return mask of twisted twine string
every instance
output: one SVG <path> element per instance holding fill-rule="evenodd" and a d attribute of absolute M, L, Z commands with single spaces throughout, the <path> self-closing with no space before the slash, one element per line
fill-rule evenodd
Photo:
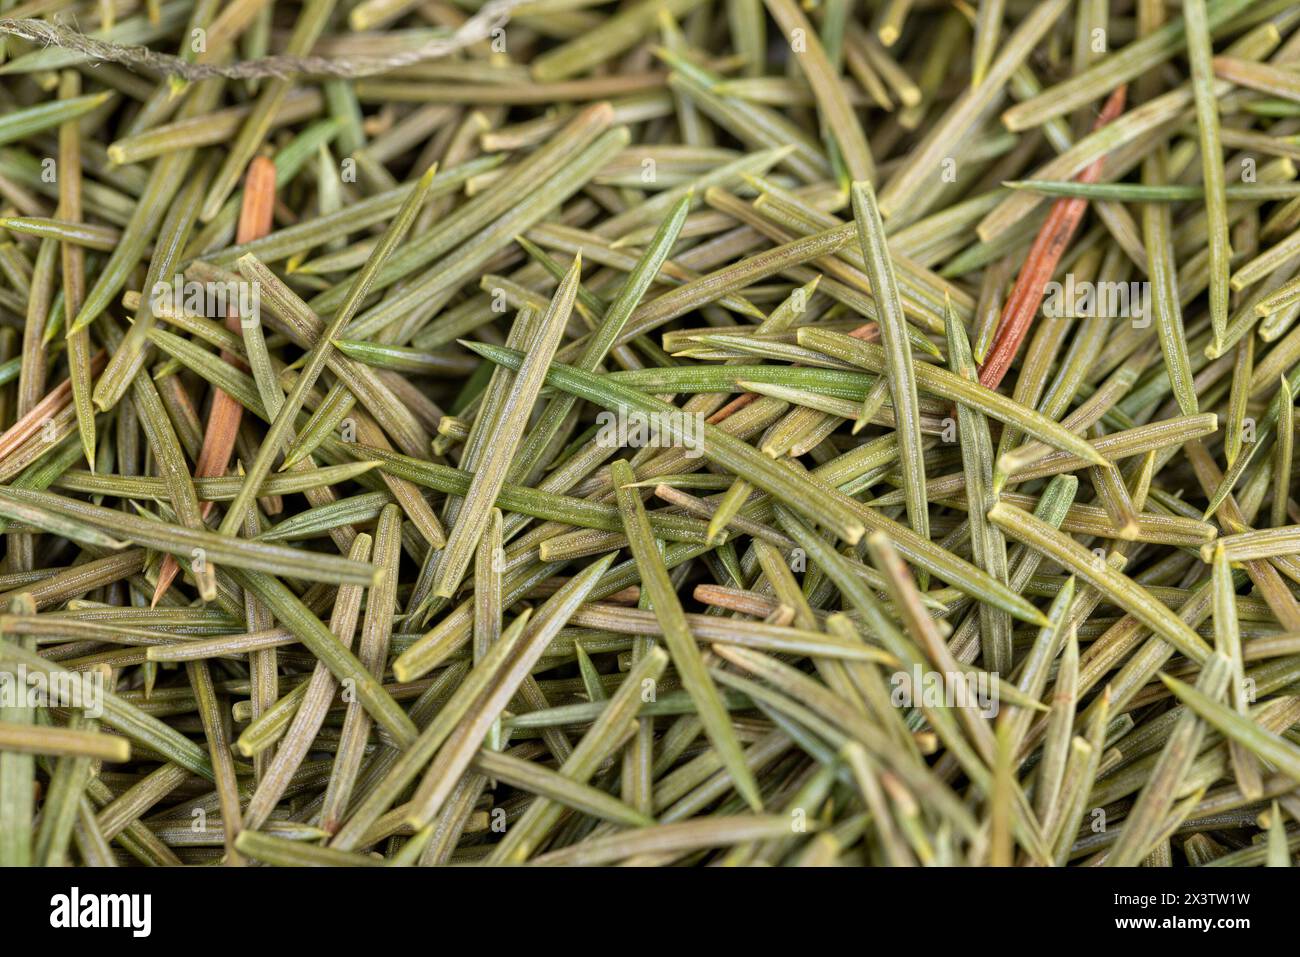
<path fill-rule="evenodd" d="M 445 56 L 487 39 L 509 21 L 511 12 L 525 0 L 491 0 L 449 36 L 430 40 L 410 50 L 381 57 L 367 56 L 330 58 L 314 56 L 300 57 L 274 55 L 227 65 L 195 63 L 142 46 L 118 44 L 96 39 L 62 24 L 33 19 L 0 19 L 0 32 L 44 45 L 74 50 L 96 60 L 109 61 L 194 81 L 218 77 L 231 79 L 280 78 L 302 74 L 346 79 L 369 76 Z"/>

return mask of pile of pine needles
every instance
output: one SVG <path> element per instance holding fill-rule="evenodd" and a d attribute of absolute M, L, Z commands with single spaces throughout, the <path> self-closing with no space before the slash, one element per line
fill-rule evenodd
<path fill-rule="evenodd" d="M 0 78 L 0 865 L 1010 865 L 1287 866 L 1300 848 L 1300 510 L 1292 496 L 1300 334 L 1300 11 L 1293 0 L 625 0 L 524 0 L 504 27 L 450 55 L 378 72 L 188 77 L 9 36 Z M 482 0 L 16 0 L 5 15 L 73 25 L 94 39 L 219 66 L 277 56 L 374 61 L 456 36 Z"/>

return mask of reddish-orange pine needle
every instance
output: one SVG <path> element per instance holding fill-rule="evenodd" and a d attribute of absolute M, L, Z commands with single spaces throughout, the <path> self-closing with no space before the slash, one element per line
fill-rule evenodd
<path fill-rule="evenodd" d="M 41 431 L 46 421 L 51 420 L 60 412 L 67 408 L 72 400 L 71 379 L 62 382 L 45 396 L 27 413 L 0 436 L 0 461 L 4 460 L 32 436 Z M 101 351 L 93 357 L 90 367 L 90 375 L 97 375 L 107 362 L 107 352 Z"/>
<path fill-rule="evenodd" d="M 1020 348 L 1046 294 L 1046 288 L 1064 252 L 1068 247 L 1088 206 L 1088 199 L 1075 197 L 1057 200 L 1053 205 L 1031 248 L 1005 305 L 999 326 L 985 362 L 980 371 L 980 384 L 995 390 L 1004 378 Z M 1109 96 L 1094 125 L 1096 130 L 1111 122 L 1124 111 L 1127 85 L 1121 85 Z M 1078 182 L 1093 183 L 1099 179 L 1104 163 L 1103 157 L 1093 162 L 1075 177 Z"/>
<path fill-rule="evenodd" d="M 756 400 L 758 394 L 746 392 L 740 395 L 719 409 L 705 420 L 709 424 L 716 424 L 724 420 Z"/>
<path fill-rule="evenodd" d="M 227 471 L 242 419 L 243 408 L 237 401 L 218 388 L 214 393 L 202 448 L 194 470 L 195 477 L 220 477 Z M 247 172 L 235 243 L 243 244 L 265 236 L 271 231 L 275 206 L 275 168 L 271 159 L 258 155 L 250 164 Z M 169 554 L 164 557 L 152 602 L 155 606 L 170 586 L 179 570 L 175 557 Z M 227 310 L 226 327 L 232 332 L 240 334 L 240 318 L 233 308 Z M 222 359 L 242 369 L 246 367 L 234 354 L 223 350 Z M 212 500 L 202 502 L 202 515 L 206 518 L 213 506 Z"/>

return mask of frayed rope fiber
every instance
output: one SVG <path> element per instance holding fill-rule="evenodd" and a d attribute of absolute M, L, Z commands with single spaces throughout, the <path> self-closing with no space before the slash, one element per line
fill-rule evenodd
<path fill-rule="evenodd" d="M 448 55 L 489 38 L 494 31 L 507 23 L 514 8 L 525 0 L 491 0 L 450 35 L 431 40 L 410 50 L 382 57 L 299 57 L 276 55 L 224 65 L 191 62 L 141 46 L 118 44 L 96 39 L 64 25 L 35 19 L 0 19 L 0 32 L 37 43 L 76 51 L 96 60 L 108 61 L 193 81 L 219 77 L 230 79 L 249 79 L 311 75 L 338 78 L 354 78 L 370 76 Z"/>

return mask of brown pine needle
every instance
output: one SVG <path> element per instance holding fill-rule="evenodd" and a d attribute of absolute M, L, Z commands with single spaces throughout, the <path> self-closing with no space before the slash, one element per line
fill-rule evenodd
<path fill-rule="evenodd" d="M 1061 199 L 1053 204 L 1026 257 L 1011 293 L 1007 299 L 995 337 L 980 371 L 980 383 L 995 390 L 1006 376 L 1028 332 L 1046 293 L 1047 285 L 1070 243 L 1087 208 L 1086 199 Z M 1121 85 L 1109 95 L 1094 125 L 1094 129 L 1099 129 L 1114 120 L 1123 112 L 1128 87 Z M 1100 177 L 1105 159 L 1097 159 L 1075 178 L 1080 182 L 1096 182 Z"/>
<path fill-rule="evenodd" d="M 216 477 L 226 474 L 243 417 L 243 405 L 219 388 L 214 388 L 201 451 L 194 468 L 194 478 Z M 250 162 L 246 175 L 235 243 L 244 244 L 261 238 L 271 231 L 272 217 L 276 199 L 276 173 L 274 164 L 264 156 L 257 156 Z M 167 555 L 163 559 L 150 607 L 155 607 L 170 587 L 180 568 L 175 556 Z M 225 326 L 228 331 L 239 335 L 242 321 L 261 321 L 254 317 L 242 317 L 232 308 L 225 318 Z M 221 358 L 242 371 L 247 368 L 239 358 L 223 349 Z M 201 513 L 205 519 L 215 503 L 207 499 L 201 506 Z"/>

